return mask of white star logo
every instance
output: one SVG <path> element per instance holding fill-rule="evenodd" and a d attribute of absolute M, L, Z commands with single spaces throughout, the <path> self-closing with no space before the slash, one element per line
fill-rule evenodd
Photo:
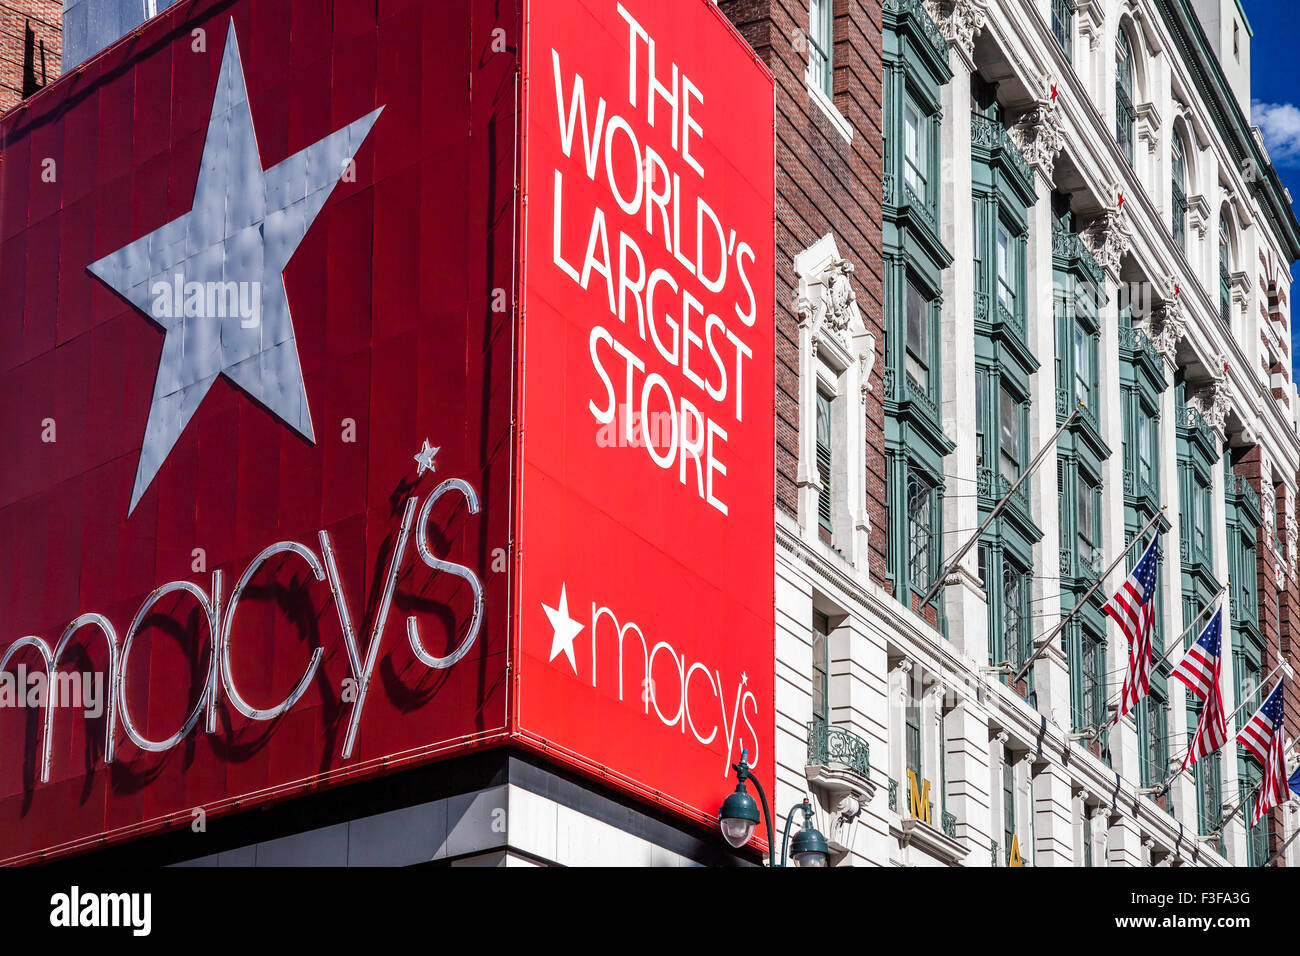
<path fill-rule="evenodd" d="M 550 622 L 553 631 L 552 644 L 549 660 L 554 661 L 561 652 L 566 655 L 575 675 L 578 674 L 573 646 L 573 642 L 579 632 L 583 629 L 583 625 L 571 618 L 568 610 L 566 585 L 562 584 L 561 595 L 557 609 L 550 607 L 543 603 L 542 607 Z"/>
<path fill-rule="evenodd" d="M 417 455 L 413 456 L 417 464 L 417 477 L 421 476 L 427 471 L 435 471 L 434 457 L 441 451 L 440 447 L 432 447 L 427 439 L 424 439 L 421 451 Z"/>
<path fill-rule="evenodd" d="M 262 167 L 233 20 L 229 28 L 191 211 L 89 266 L 89 271 L 161 326 L 165 335 L 129 510 L 133 511 L 216 379 L 222 375 L 311 443 L 314 436 L 282 272 L 375 123 L 382 107 L 267 170 Z"/>

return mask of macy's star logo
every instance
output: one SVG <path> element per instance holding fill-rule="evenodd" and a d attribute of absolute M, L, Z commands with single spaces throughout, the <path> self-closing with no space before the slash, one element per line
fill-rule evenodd
<path fill-rule="evenodd" d="M 562 653 L 566 656 L 575 675 L 577 671 L 573 642 L 584 626 L 570 616 L 567 599 L 567 586 L 562 584 L 561 595 L 556 609 L 543 603 L 542 607 L 551 625 L 553 632 L 549 661 L 553 661 Z"/>
<path fill-rule="evenodd" d="M 315 440 L 282 273 L 382 111 L 383 106 L 269 169 L 262 167 L 233 19 L 230 23 L 191 211 L 88 266 L 88 270 L 163 328 L 165 336 L 128 513 L 133 511 L 218 376 L 227 379 L 311 443 Z M 230 309 L 232 288 L 239 307 Z"/>

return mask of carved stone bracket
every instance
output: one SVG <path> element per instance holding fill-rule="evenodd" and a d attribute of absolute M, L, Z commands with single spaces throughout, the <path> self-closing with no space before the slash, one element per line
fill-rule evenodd
<path fill-rule="evenodd" d="M 1138 139 L 1146 144 L 1149 152 L 1155 153 L 1159 147 L 1160 143 L 1159 132 L 1162 124 L 1159 111 L 1155 104 L 1149 102 L 1136 106 L 1136 120 Z"/>
<path fill-rule="evenodd" d="M 1034 102 L 1016 121 L 1008 130 L 1009 135 L 1026 160 L 1038 170 L 1049 183 L 1053 182 L 1055 157 L 1062 151 L 1064 144 L 1063 124 L 1059 112 L 1057 99 L 1052 95 L 1052 82 L 1046 77 L 1040 77 L 1039 90 Z"/>
<path fill-rule="evenodd" d="M 1225 427 L 1227 413 L 1231 405 L 1230 388 L 1227 377 L 1220 368 L 1218 375 L 1208 384 L 1200 388 L 1188 398 L 1187 404 L 1198 412 L 1209 427 L 1222 437 Z"/>
<path fill-rule="evenodd" d="M 855 829 L 863 810 L 871 800 L 877 788 L 873 782 L 841 766 L 811 766 L 805 767 L 805 774 L 816 803 L 816 818 L 831 851 L 831 864 L 838 863 L 853 847 Z"/>
<path fill-rule="evenodd" d="M 1098 263 L 1114 279 L 1118 281 L 1120 264 L 1125 254 L 1129 251 L 1131 240 L 1127 216 L 1122 205 L 1117 204 L 1113 209 L 1103 213 L 1091 222 L 1081 234 L 1084 242 Z"/>
<path fill-rule="evenodd" d="M 957 47 L 968 62 L 973 63 L 974 40 L 987 23 L 988 0 L 923 0 L 926 11 L 949 42 Z"/>
<path fill-rule="evenodd" d="M 1173 277 L 1168 277 L 1167 288 L 1164 300 L 1155 305 L 1146 320 L 1144 330 L 1159 354 L 1171 363 L 1176 363 L 1177 344 L 1186 335 L 1186 316 L 1180 294 L 1176 293 L 1177 285 Z"/>
<path fill-rule="evenodd" d="M 872 333 L 866 333 L 863 339 L 864 347 L 858 355 L 858 359 L 861 372 L 860 399 L 865 407 L 868 393 L 874 390 L 870 380 L 876 360 L 875 337 Z"/>

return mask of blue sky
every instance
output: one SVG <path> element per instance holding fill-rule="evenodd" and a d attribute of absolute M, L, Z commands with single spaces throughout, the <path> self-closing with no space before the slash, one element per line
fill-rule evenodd
<path fill-rule="evenodd" d="M 1300 198 L 1300 75 L 1296 69 L 1296 37 L 1294 26 L 1297 9 L 1296 0 L 1241 0 L 1253 31 L 1251 50 L 1252 66 L 1252 122 L 1261 128 L 1270 156 L 1284 183 L 1295 197 Z M 1293 324 L 1292 333 L 1293 370 L 1300 367 L 1296 350 L 1300 343 L 1300 329 Z"/>
<path fill-rule="evenodd" d="M 1295 0 L 1243 0 L 1243 6 L 1254 33 L 1251 49 L 1252 65 L 1252 121 L 1263 130 L 1270 156 L 1292 194 L 1300 198 L 1300 77 L 1296 70 Z"/>

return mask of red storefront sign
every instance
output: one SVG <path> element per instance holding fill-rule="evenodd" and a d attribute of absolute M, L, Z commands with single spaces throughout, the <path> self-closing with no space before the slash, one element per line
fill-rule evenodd
<path fill-rule="evenodd" d="M 0 861 L 74 851 L 328 784 L 514 739 L 698 819 L 712 813 L 740 747 L 772 766 L 772 81 L 709 3 L 686 3 L 670 17 L 643 0 L 555 0 L 512 12 L 505 4 L 262 0 L 166 13 L 0 121 L 0 432 L 11 455 L 0 475 L 0 577 L 5 583 L 0 659 Z"/>
<path fill-rule="evenodd" d="M 772 766 L 773 392 L 773 146 L 771 81 L 711 3 L 585 2 L 534 5 L 526 25 L 522 332 L 518 614 L 521 628 L 514 716 L 521 733 L 699 816 L 715 813 L 731 767 L 746 748 L 762 773 Z"/>

